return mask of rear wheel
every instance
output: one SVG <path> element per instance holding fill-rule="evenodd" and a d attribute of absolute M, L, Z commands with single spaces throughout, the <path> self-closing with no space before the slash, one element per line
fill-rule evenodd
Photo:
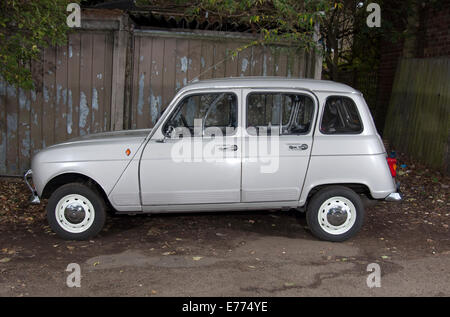
<path fill-rule="evenodd" d="M 362 225 L 364 217 L 364 209 L 362 201 L 358 194 L 346 187 L 340 186 L 332 186 L 321 190 L 314 195 L 308 205 L 307 214 L 307 222 L 310 229 L 313 234 L 320 239 L 335 242 L 345 241 L 355 235 L 360 229 Z"/>
<path fill-rule="evenodd" d="M 47 207 L 47 218 L 50 225 L 54 232 L 58 234 L 61 238 L 69 240 L 85 240 L 91 238 L 99 233 L 104 226 L 106 215 L 104 202 L 98 192 L 88 186 L 78 183 L 70 183 L 60 187 L 51 195 Z"/>

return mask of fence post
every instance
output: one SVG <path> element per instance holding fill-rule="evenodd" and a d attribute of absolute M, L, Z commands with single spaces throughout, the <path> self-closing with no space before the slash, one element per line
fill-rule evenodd
<path fill-rule="evenodd" d="M 112 74 L 111 116 L 111 124 L 110 128 L 112 131 L 117 130 L 122 130 L 124 127 L 124 116 L 125 94 L 126 70 L 126 59 L 128 44 L 128 31 L 129 23 L 127 14 L 123 14 L 119 19 L 119 29 L 114 31 L 113 65 Z"/>

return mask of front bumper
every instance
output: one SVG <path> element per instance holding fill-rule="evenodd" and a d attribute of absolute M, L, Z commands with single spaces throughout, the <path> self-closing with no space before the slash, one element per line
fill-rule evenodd
<path fill-rule="evenodd" d="M 31 192 L 30 203 L 33 204 L 40 204 L 40 200 L 38 194 L 37 196 L 37 192 L 31 184 L 29 183 L 28 178 L 32 176 L 32 171 L 30 168 L 24 175 L 24 180 Z"/>
<path fill-rule="evenodd" d="M 403 198 L 401 193 L 400 190 L 400 183 L 397 183 L 397 191 L 388 195 L 384 200 L 390 202 L 397 202 L 402 201 Z"/>

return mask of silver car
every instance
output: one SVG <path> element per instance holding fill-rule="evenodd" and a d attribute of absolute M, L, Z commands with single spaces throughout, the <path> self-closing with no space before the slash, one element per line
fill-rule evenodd
<path fill-rule="evenodd" d="M 39 198 L 48 198 L 47 213 L 49 225 L 63 239 L 83 240 L 91 238 L 100 232 L 105 222 L 106 209 L 128 214 L 239 210 L 292 209 L 304 212 L 311 232 L 320 239 L 332 241 L 343 241 L 353 236 L 362 226 L 364 215 L 363 199 L 397 201 L 402 199 L 395 180 L 396 160 L 388 157 L 362 94 L 349 86 L 328 81 L 276 78 L 243 78 L 200 81 L 190 84 L 179 91 L 152 129 L 110 132 L 84 136 L 48 147 L 34 156 L 31 169 L 24 176 L 33 194 L 32 201 L 39 204 Z M 32 174 L 33 186 L 27 181 Z"/>

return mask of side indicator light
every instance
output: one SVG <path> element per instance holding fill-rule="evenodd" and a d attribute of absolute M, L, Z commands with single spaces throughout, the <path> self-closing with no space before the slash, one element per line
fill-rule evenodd
<path fill-rule="evenodd" d="M 126 149 L 125 154 L 126 152 L 127 157 L 128 156 L 131 154 L 131 150 L 130 149 Z"/>

